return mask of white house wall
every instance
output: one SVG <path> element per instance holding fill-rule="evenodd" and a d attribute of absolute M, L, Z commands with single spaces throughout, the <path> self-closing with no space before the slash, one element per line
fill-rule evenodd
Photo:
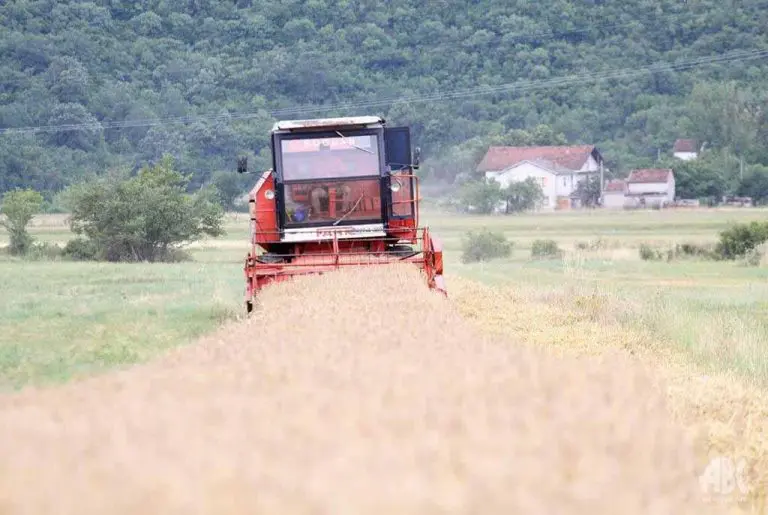
<path fill-rule="evenodd" d="M 676 186 L 675 181 L 673 176 L 670 176 L 667 182 L 661 183 L 630 183 L 627 185 L 628 193 L 633 194 L 660 194 L 659 197 L 669 203 L 674 202 Z"/>
<path fill-rule="evenodd" d="M 487 172 L 486 177 L 495 179 L 500 183 L 502 188 L 506 188 L 513 182 L 520 182 L 532 176 L 539 184 L 545 197 L 544 207 L 553 208 L 556 204 L 556 190 L 555 179 L 558 177 L 553 173 L 531 163 L 524 162 L 501 172 Z"/>
<path fill-rule="evenodd" d="M 626 198 L 623 192 L 604 192 L 603 197 L 603 207 L 610 209 L 620 209 L 625 206 Z"/>
<path fill-rule="evenodd" d="M 575 174 L 560 174 L 555 178 L 556 184 L 556 196 L 568 196 L 572 194 L 576 187 L 579 181 L 580 177 L 575 177 Z"/>
<path fill-rule="evenodd" d="M 674 176 L 673 175 L 671 179 L 669 182 L 669 188 L 667 192 L 667 199 L 670 203 L 675 201 L 676 195 L 676 182 L 674 178 Z"/>
<path fill-rule="evenodd" d="M 628 186 L 628 193 L 633 194 L 646 194 L 664 192 L 668 190 L 668 183 L 629 183 Z"/>
<path fill-rule="evenodd" d="M 686 161 L 694 159 L 697 157 L 697 153 L 693 152 L 676 152 L 675 154 L 674 152 L 674 157 L 681 159 Z"/>
<path fill-rule="evenodd" d="M 627 199 L 627 205 L 635 207 L 643 207 L 662 206 L 667 203 L 667 197 L 665 194 L 655 195 L 651 194 L 641 197 L 631 197 Z"/>
<path fill-rule="evenodd" d="M 592 172 L 599 171 L 599 164 L 595 158 L 590 154 L 588 158 L 582 167 L 579 171 L 584 172 Z"/>

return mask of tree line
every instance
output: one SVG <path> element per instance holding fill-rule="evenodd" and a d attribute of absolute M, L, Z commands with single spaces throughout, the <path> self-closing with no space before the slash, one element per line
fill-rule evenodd
<path fill-rule="evenodd" d="M 0 128 L 49 127 L 39 132 L 7 131 L 0 133 L 0 192 L 26 187 L 40 191 L 49 205 L 57 191 L 115 169 L 139 170 L 171 154 L 179 170 L 190 177 L 189 190 L 217 182 L 220 190 L 247 191 L 249 178 L 232 176 L 236 155 L 247 154 L 256 167 L 269 167 L 268 132 L 275 119 L 377 113 L 393 124 L 409 124 L 425 158 L 422 172 L 427 179 L 447 182 L 472 169 L 478 152 L 492 142 L 595 144 L 602 150 L 612 175 L 655 163 L 658 154 L 667 155 L 675 139 L 682 137 L 704 140 L 724 165 L 710 173 L 710 186 L 694 186 L 691 190 L 760 190 L 768 160 L 768 130 L 765 86 L 768 76 L 764 60 L 734 61 L 675 70 L 663 67 L 632 78 L 540 86 L 559 77 L 633 69 L 659 62 L 723 54 L 735 49 L 768 50 L 768 11 L 760 1 L 718 2 L 714 0 L 641 2 L 544 0 L 537 2 L 486 0 L 299 1 L 125 0 L 86 1 L 8 0 L 0 11 Z M 387 98 L 440 97 L 439 92 L 473 89 L 474 94 L 426 102 L 397 102 L 366 108 L 368 102 Z M 505 93 L 482 93 L 487 89 L 524 80 L 534 86 Z M 740 158 L 739 176 L 758 177 L 747 185 L 734 187 L 733 158 Z M 341 103 L 361 106 L 353 109 L 325 109 Z M 61 130 L 76 124 L 81 130 Z"/>

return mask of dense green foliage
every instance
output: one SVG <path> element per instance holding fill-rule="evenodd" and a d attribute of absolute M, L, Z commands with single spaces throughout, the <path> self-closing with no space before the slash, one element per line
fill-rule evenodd
<path fill-rule="evenodd" d="M 171 157 L 165 155 L 157 165 L 143 168 L 135 177 L 109 176 L 68 189 L 72 231 L 87 238 L 69 241 L 65 253 L 77 259 L 93 258 L 114 261 L 154 261 L 173 260 L 177 255 L 176 251 L 179 246 L 193 242 L 205 235 L 218 236 L 222 234 L 223 211 L 219 205 L 215 188 L 203 188 L 191 195 L 184 193 L 189 180 L 174 169 Z"/>
<path fill-rule="evenodd" d="M 726 258 L 723 254 L 723 249 L 720 244 L 715 245 L 709 244 L 689 243 L 678 243 L 664 247 L 656 247 L 647 243 L 641 243 L 639 250 L 639 256 L 642 260 L 651 261 L 664 261 L 671 262 L 676 259 L 688 259 L 692 258 L 700 260 L 713 260 L 718 261 Z"/>
<path fill-rule="evenodd" d="M 13 255 L 22 255 L 27 253 L 31 248 L 33 241 L 27 230 L 27 226 L 34 216 L 41 208 L 43 199 L 40 193 L 31 189 L 7 191 L 3 196 L 0 211 L 4 218 L 0 221 L 0 225 L 8 231 L 10 237 L 9 252 Z"/>
<path fill-rule="evenodd" d="M 516 181 L 503 188 L 499 182 L 495 180 L 482 177 L 481 178 L 468 180 L 462 183 L 452 203 L 454 208 L 462 212 L 485 214 L 502 211 L 506 214 L 519 213 L 535 209 L 544 198 L 543 190 L 534 178 L 530 177 L 522 181 Z"/>
<path fill-rule="evenodd" d="M 516 213 L 534 209 L 544 196 L 540 186 L 533 177 L 529 177 L 522 181 L 514 181 L 506 188 L 502 190 L 503 196 L 505 203 L 505 213 Z"/>
<path fill-rule="evenodd" d="M 325 1 L 106 0 L 102 1 L 8 0 L 0 11 L 0 128 L 81 125 L 80 129 L 0 133 L 0 191 L 29 186 L 49 194 L 88 176 L 120 165 L 136 170 L 171 153 L 182 172 L 192 175 L 191 189 L 212 180 L 214 172 L 233 171 L 238 153 L 249 153 L 256 168 L 267 166 L 267 135 L 273 119 L 350 114 L 380 114 L 393 123 L 410 125 L 426 159 L 422 172 L 450 179 L 474 165 L 478 150 L 492 141 L 595 143 L 604 152 L 611 174 L 654 162 L 659 151 L 667 155 L 676 137 L 689 137 L 707 141 L 710 148 L 743 157 L 748 165 L 768 165 L 768 111 L 765 107 L 768 75 L 765 58 L 690 66 L 681 72 L 666 68 L 598 82 L 589 75 L 618 70 L 633 71 L 654 63 L 721 55 L 735 49 L 768 49 L 768 9 L 763 1 L 670 0 L 629 2 L 610 0 L 566 1 L 451 0 Z M 522 80 L 531 84 L 496 93 L 481 90 Z M 432 101 L 365 103 L 428 96 Z M 470 93 L 449 98 L 439 93 L 469 89 Z M 344 103 L 351 107 L 344 109 L 311 110 Z M 559 84 L 555 79 L 573 75 L 583 78 Z M 233 184 L 244 190 L 252 176 Z"/>
<path fill-rule="evenodd" d="M 465 182 L 460 188 L 456 197 L 455 206 L 458 210 L 468 212 L 480 214 L 490 214 L 496 209 L 503 198 L 503 192 L 498 182 L 494 180 L 485 178 Z"/>
<path fill-rule="evenodd" d="M 749 252 L 768 240 L 768 222 L 759 222 L 755 221 L 747 224 L 735 224 L 720 233 L 720 239 L 716 247 L 717 253 L 725 259 L 733 259 L 744 256 Z"/>
<path fill-rule="evenodd" d="M 578 183 L 574 193 L 577 195 L 582 206 L 589 207 L 595 207 L 599 204 L 601 195 L 601 189 L 599 177 L 591 176 Z"/>
<path fill-rule="evenodd" d="M 680 243 L 659 248 L 647 243 L 642 243 L 639 248 L 639 255 L 641 259 L 648 261 L 671 261 L 680 258 L 691 258 L 711 260 L 733 260 L 741 258 L 745 258 L 748 264 L 759 264 L 766 250 L 760 247 L 768 241 L 768 221 L 752 221 L 747 223 L 736 223 L 719 232 L 719 240 L 714 244 Z"/>
<path fill-rule="evenodd" d="M 503 233 L 491 231 L 487 229 L 483 229 L 478 231 L 469 231 L 464 237 L 462 243 L 462 249 L 461 262 L 468 263 L 481 262 L 508 257 L 511 255 L 514 246 L 513 242 L 508 241 Z"/>

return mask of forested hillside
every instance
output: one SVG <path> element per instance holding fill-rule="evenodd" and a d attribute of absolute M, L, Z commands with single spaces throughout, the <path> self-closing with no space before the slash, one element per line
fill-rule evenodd
<path fill-rule="evenodd" d="M 768 164 L 768 51 L 768 18 L 767 1 L 672 0 L 627 2 L 616 0 L 428 0 L 279 0 L 108 0 L 97 2 L 46 0 L 8 0 L 0 6 L 0 129 L 0 190 L 30 186 L 50 194 L 70 183 L 112 167 L 137 167 L 170 152 L 182 170 L 194 174 L 193 186 L 206 182 L 217 172 L 234 171 L 236 155 L 247 151 L 266 157 L 267 132 L 274 119 L 353 114 L 380 114 L 393 123 L 411 125 L 428 164 L 424 172 L 447 179 L 464 170 L 487 142 L 547 143 L 561 141 L 598 144 L 612 172 L 621 173 L 631 166 L 653 163 L 659 153 L 668 154 L 676 137 L 697 138 L 711 148 L 744 158 L 747 165 Z M 675 62 L 679 65 L 642 71 L 651 64 Z M 312 109 L 352 103 L 350 109 Z M 256 156 L 257 167 L 267 162 Z"/>

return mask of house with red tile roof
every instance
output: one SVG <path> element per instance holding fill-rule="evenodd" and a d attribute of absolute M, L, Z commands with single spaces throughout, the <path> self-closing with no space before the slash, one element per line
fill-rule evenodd
<path fill-rule="evenodd" d="M 624 207 L 626 203 L 627 182 L 622 179 L 606 180 L 603 190 L 603 207 L 608 208 L 618 208 L 620 209 Z"/>
<path fill-rule="evenodd" d="M 514 181 L 522 181 L 532 176 L 540 185 L 544 194 L 542 208 L 568 208 L 574 205 L 576 198 L 574 193 L 579 183 L 590 176 L 599 176 L 602 157 L 594 145 L 580 145 L 576 146 L 543 146 L 521 147 L 491 146 L 475 170 L 484 176 L 499 181 L 504 188 Z"/>
<path fill-rule="evenodd" d="M 688 160 L 695 159 L 698 155 L 699 150 L 697 141 L 692 139 L 677 139 L 673 147 L 673 153 L 674 157 L 684 160 Z"/>
<path fill-rule="evenodd" d="M 674 203 L 675 197 L 675 181 L 673 169 L 634 169 L 630 174 L 626 181 L 626 197 L 630 205 L 643 206 L 659 205 L 662 206 Z"/>

